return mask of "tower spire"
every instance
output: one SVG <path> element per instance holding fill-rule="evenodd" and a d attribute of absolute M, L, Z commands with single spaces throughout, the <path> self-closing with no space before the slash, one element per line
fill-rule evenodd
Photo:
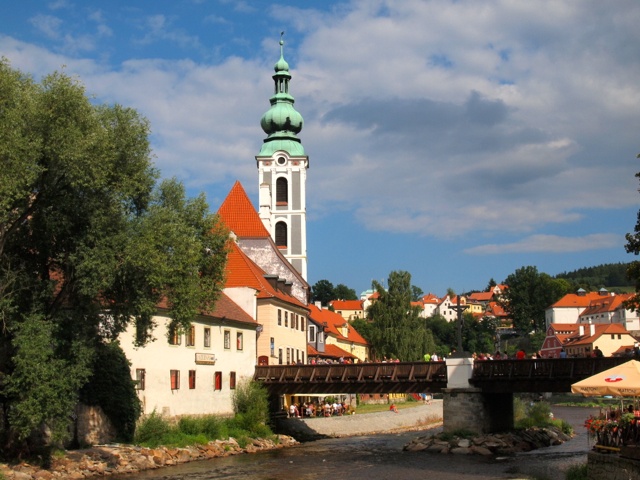
<path fill-rule="evenodd" d="M 261 117 L 261 127 L 267 135 L 260 151 L 256 158 L 259 174 L 259 216 L 280 252 L 306 280 L 307 276 L 306 217 L 306 173 L 309 166 L 309 160 L 297 135 L 303 128 L 303 118 L 294 108 L 294 98 L 289 92 L 290 73 L 289 66 L 284 57 L 284 32 L 280 32 L 280 57 L 274 66 L 275 73 L 272 77 L 274 81 L 274 93 L 270 98 L 271 108 Z"/>
<path fill-rule="evenodd" d="M 295 99 L 289 92 L 289 84 L 291 77 L 289 70 L 289 65 L 284 58 L 284 31 L 282 31 L 280 41 L 280 57 L 274 66 L 275 73 L 272 77 L 274 81 L 274 94 L 270 99 L 271 108 L 262 116 L 261 123 L 262 130 L 267 134 L 259 155 L 272 155 L 275 151 L 282 150 L 286 151 L 293 155 L 304 155 L 304 149 L 297 135 L 303 128 L 303 118 L 294 108 Z"/>

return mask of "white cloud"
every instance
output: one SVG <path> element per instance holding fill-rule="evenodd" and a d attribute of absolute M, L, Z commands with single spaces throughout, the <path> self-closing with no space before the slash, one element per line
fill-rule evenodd
<path fill-rule="evenodd" d="M 619 236 L 612 234 L 602 233 L 604 234 L 593 234 L 580 237 L 566 237 L 555 235 L 533 235 L 516 242 L 505 244 L 488 244 L 466 249 L 464 253 L 475 255 L 486 255 L 518 253 L 570 253 L 611 248 L 621 245 L 625 240 Z"/>
<path fill-rule="evenodd" d="M 640 3 L 629 0 L 604 5 L 595 1 L 576 2 L 553 0 L 530 3 L 513 0 L 482 2 L 354 0 L 325 11 L 273 6 L 269 13 L 293 32 L 285 37 L 285 55 L 292 68 L 291 92 L 306 123 L 300 136 L 312 162 L 308 178 L 312 213 L 320 217 L 336 209 L 356 211 L 355 218 L 367 229 L 447 238 L 471 234 L 485 238 L 505 232 L 528 235 L 548 225 L 572 224 L 583 219 L 589 210 L 616 209 L 638 205 L 635 155 L 640 149 L 637 135 L 640 125 L 640 31 Z M 86 83 L 89 91 L 107 100 L 134 106 L 151 120 L 156 160 L 164 175 L 179 175 L 188 185 L 211 190 L 236 178 L 249 184 L 257 179 L 253 160 L 264 136 L 258 125 L 272 91 L 270 66 L 278 59 L 277 39 L 264 40 L 257 60 L 230 58 L 212 66 L 189 60 L 131 60 L 111 71 L 91 61 L 62 56 L 5 37 L 0 39 L 2 50 L 12 49 L 14 65 L 32 72 L 51 71 L 64 63 Z M 143 42 L 167 41 L 186 48 L 201 48 L 198 37 L 175 26 L 172 16 L 149 15 Z M 62 38 L 56 17 L 37 16 L 33 24 L 52 38 Z M 535 248 L 529 243 L 514 243 L 507 248 Z M 584 238 L 591 244 L 614 236 Z M 234 3 L 237 10 L 250 11 L 245 2 Z M 226 17 L 216 15 L 204 20 L 222 22 Z M 547 237 L 532 236 L 541 245 Z"/>

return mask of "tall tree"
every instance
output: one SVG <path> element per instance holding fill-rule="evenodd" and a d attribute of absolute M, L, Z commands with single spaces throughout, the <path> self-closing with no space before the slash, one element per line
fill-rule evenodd
<path fill-rule="evenodd" d="M 380 296 L 367 310 L 367 317 L 372 323 L 371 333 L 372 339 L 372 346 L 378 358 L 387 357 L 398 358 L 403 361 L 419 361 L 427 350 L 432 347 L 433 338 L 426 332 L 424 319 L 420 317 L 421 308 L 411 306 L 412 293 L 411 286 L 411 275 L 405 271 L 392 271 L 388 278 L 388 290 L 375 280 L 372 286 Z"/>
<path fill-rule="evenodd" d="M 535 266 L 527 266 L 519 269 L 507 277 L 504 283 L 509 286 L 504 293 L 501 303 L 512 319 L 516 330 L 523 334 L 527 334 L 533 331 L 544 330 L 545 326 L 545 310 L 570 291 L 570 284 L 565 280 L 557 280 L 544 273 L 539 273 Z"/>
<path fill-rule="evenodd" d="M 318 281 L 313 285 L 312 290 L 312 302 L 321 302 L 322 306 L 327 306 L 331 300 L 335 300 L 334 293 L 334 287 L 332 283 L 325 279 L 323 279 Z"/>
<path fill-rule="evenodd" d="M 627 270 L 627 277 L 634 282 L 636 294 L 627 302 L 627 307 L 640 313 L 640 261 L 636 260 L 631 262 Z M 626 234 L 626 238 L 627 242 L 625 246 L 627 253 L 632 253 L 637 256 L 640 254 L 640 209 L 637 216 L 637 220 L 633 234 L 631 233 Z M 635 176 L 640 179 L 640 171 Z M 636 157 L 640 158 L 640 154 Z"/>
<path fill-rule="evenodd" d="M 418 301 L 424 296 L 424 292 L 421 288 L 414 285 L 411 286 L 412 294 L 412 300 L 414 301 Z"/>
<path fill-rule="evenodd" d="M 357 300 L 358 298 L 355 290 L 350 288 L 343 284 L 338 284 L 334 289 L 334 300 L 338 299 L 341 300 Z"/>
<path fill-rule="evenodd" d="M 203 196 L 189 201 L 178 181 L 166 181 L 156 189 L 158 173 L 151 165 L 147 121 L 134 110 L 120 106 L 93 105 L 80 83 L 61 73 L 53 73 L 37 83 L 0 60 L 0 320 L 0 407 L 4 414 L 0 420 L 0 440 L 5 448 L 10 440 L 23 441 L 37 428 L 46 425 L 56 440 L 67 436 L 67 424 L 82 387 L 90 379 L 98 346 L 112 340 L 134 321 L 140 345 L 152 336 L 154 312 L 160 300 L 165 299 L 176 325 L 187 326 L 195 314 L 213 305 L 221 288 L 226 257 L 226 235 L 209 211 Z"/>

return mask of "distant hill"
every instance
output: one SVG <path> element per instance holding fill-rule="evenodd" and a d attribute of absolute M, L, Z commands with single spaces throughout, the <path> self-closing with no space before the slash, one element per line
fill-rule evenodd
<path fill-rule="evenodd" d="M 612 264 L 604 264 L 596 266 L 583 268 L 570 272 L 564 272 L 557 275 L 553 278 L 561 279 L 565 279 L 587 290 L 592 291 L 603 287 L 608 289 L 619 288 L 627 291 L 629 287 L 633 288 L 634 282 L 628 279 L 626 273 L 629 263 L 614 263 Z"/>

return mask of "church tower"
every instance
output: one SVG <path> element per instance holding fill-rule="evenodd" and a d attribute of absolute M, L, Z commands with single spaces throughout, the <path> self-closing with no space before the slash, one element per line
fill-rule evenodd
<path fill-rule="evenodd" d="M 306 173 L 309 166 L 309 160 L 297 135 L 303 128 L 303 117 L 294 109 L 294 99 L 289 92 L 289 84 L 291 77 L 288 64 L 284 59 L 283 49 L 284 43 L 281 35 L 280 46 L 280 58 L 274 67 L 275 73 L 272 77 L 275 83 L 274 94 L 270 99 L 271 108 L 262 116 L 261 126 L 267 136 L 259 153 L 256 158 L 259 175 L 259 216 L 280 251 L 306 281 L 307 278 L 306 211 Z"/>

